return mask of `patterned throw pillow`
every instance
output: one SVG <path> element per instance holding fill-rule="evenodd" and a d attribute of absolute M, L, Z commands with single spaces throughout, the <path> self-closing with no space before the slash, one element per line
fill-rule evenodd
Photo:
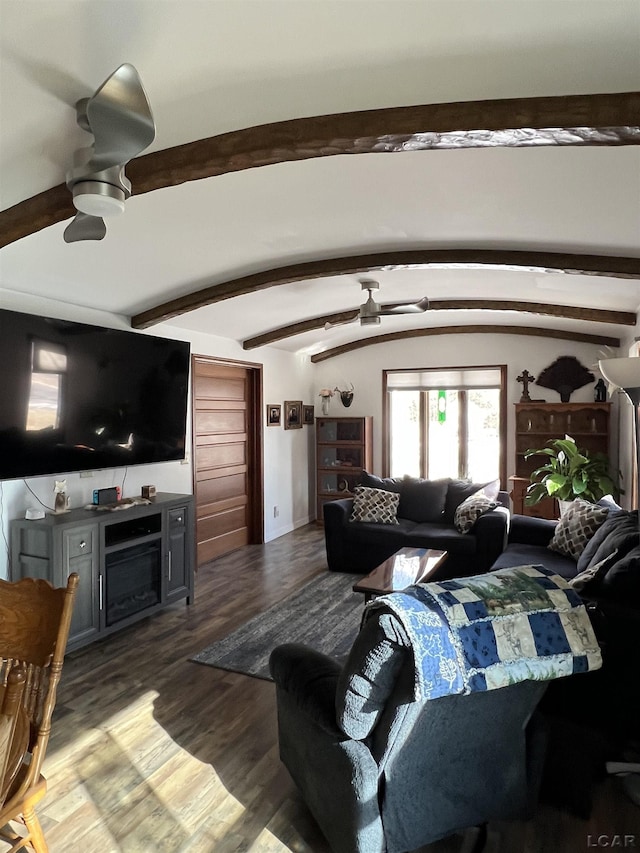
<path fill-rule="evenodd" d="M 454 524 L 457 530 L 461 533 L 465 533 L 469 532 L 475 523 L 482 515 L 498 506 L 498 503 L 480 492 L 468 496 L 456 509 L 454 517 Z"/>
<path fill-rule="evenodd" d="M 398 524 L 397 513 L 400 497 L 398 493 L 391 492 L 384 490 L 361 486 L 357 486 L 354 492 L 353 507 L 350 522 L 376 522 L 386 524 Z"/>
<path fill-rule="evenodd" d="M 606 519 L 608 514 L 608 509 L 588 502 L 581 499 L 576 499 L 557 524 L 553 537 L 549 543 L 548 548 L 577 561 L 589 541 Z"/>

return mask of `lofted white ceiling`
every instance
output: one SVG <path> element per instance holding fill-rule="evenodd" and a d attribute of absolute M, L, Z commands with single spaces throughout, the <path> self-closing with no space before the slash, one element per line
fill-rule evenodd
<path fill-rule="evenodd" d="M 87 140 L 75 122 L 74 101 L 91 94 L 121 62 L 132 62 L 141 74 L 154 112 L 158 132 L 150 151 L 269 122 L 346 111 L 451 101 L 633 91 L 640 89 L 640 5 L 634 0 L 486 0 L 123 0 L 0 0 L 0 208 L 5 209 L 64 181 L 74 150 Z M 46 228 L 0 249 L 0 287 L 130 316 L 175 297 L 246 274 L 308 260 L 404 249 L 487 248 L 640 256 L 640 145 L 623 147 L 505 148 L 335 156 L 250 169 L 130 197 L 123 216 L 110 222 L 103 242 L 63 243 L 64 222 Z M 640 305 L 639 280 L 504 270 L 410 270 L 377 272 L 381 301 L 453 298 L 498 298 L 633 311 Z M 173 318 L 171 325 L 241 340 L 308 318 L 357 307 L 364 300 L 355 274 L 302 281 L 231 299 Z M 312 353 L 372 334 L 452 324 L 523 324 L 612 335 L 628 333 L 627 327 L 508 312 L 431 312 L 419 316 L 384 318 L 372 331 L 355 324 L 305 333 L 274 344 L 281 348 Z"/>

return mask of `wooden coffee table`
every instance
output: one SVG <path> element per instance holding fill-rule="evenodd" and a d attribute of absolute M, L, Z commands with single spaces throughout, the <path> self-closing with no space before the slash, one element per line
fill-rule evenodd
<path fill-rule="evenodd" d="M 435 549 L 404 547 L 391 556 L 369 574 L 354 584 L 353 591 L 365 593 L 365 604 L 373 597 L 403 590 L 412 585 L 429 580 L 447 557 L 447 552 Z"/>

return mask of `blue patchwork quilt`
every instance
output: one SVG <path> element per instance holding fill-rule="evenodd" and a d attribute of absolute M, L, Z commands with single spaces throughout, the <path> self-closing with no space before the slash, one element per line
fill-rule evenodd
<path fill-rule="evenodd" d="M 404 591 L 376 598 L 367 605 L 364 619 L 382 605 L 391 610 L 401 622 L 410 639 L 415 661 L 415 700 L 494 689 L 525 680 L 547 680 L 596 669 L 602 665 L 601 653 L 586 610 L 578 594 L 559 576 L 541 566 L 525 565 L 462 579 L 416 585 Z"/>

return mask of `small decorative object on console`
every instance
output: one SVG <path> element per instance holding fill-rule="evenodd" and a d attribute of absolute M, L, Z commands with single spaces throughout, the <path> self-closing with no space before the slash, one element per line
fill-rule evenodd
<path fill-rule="evenodd" d="M 141 489 L 141 497 L 148 499 L 156 497 L 156 485 L 143 485 Z"/>
<path fill-rule="evenodd" d="M 66 492 L 67 482 L 66 480 L 55 481 L 54 490 L 55 495 L 54 500 L 54 513 L 62 513 L 68 511 L 68 504 Z"/>

